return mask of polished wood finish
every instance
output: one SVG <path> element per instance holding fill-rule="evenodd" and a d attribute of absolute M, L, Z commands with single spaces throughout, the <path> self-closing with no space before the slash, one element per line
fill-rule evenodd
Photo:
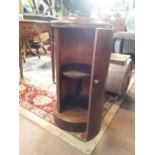
<path fill-rule="evenodd" d="M 54 113 L 55 121 L 59 127 L 67 130 L 78 131 L 85 131 L 86 133 L 84 139 L 88 140 L 94 137 L 98 132 L 100 128 L 102 108 L 104 101 L 105 80 L 107 75 L 112 44 L 112 31 L 111 26 L 105 23 L 96 22 L 91 19 L 82 20 L 78 19 L 66 19 L 58 21 L 51 22 L 51 26 L 54 32 L 54 37 L 55 47 L 54 51 L 56 58 L 56 75 L 57 79 L 56 83 L 57 87 L 57 108 Z"/>
<path fill-rule="evenodd" d="M 67 27 L 66 28 L 68 27 L 73 28 L 86 28 L 86 29 L 99 27 L 110 28 L 112 27 L 111 24 L 110 24 L 107 22 L 103 22 L 102 20 L 94 18 L 80 17 L 64 17 L 60 18 L 58 19 L 60 20 L 50 21 L 51 25 L 51 27 L 63 28 Z"/>
<path fill-rule="evenodd" d="M 105 87 L 105 83 L 108 71 L 109 65 L 110 56 L 112 48 L 112 31 L 109 29 L 105 29 L 100 28 L 96 29 L 93 54 L 92 66 L 91 79 L 89 93 L 89 99 L 88 116 L 88 120 L 87 131 L 86 129 L 88 139 L 90 139 L 94 137 L 98 132 L 100 128 L 102 111 L 102 107 L 104 103 L 104 97 Z"/>
<path fill-rule="evenodd" d="M 84 139 L 89 140 L 95 136 L 98 132 L 100 128 L 102 108 L 104 101 L 105 82 L 109 65 L 109 60 L 111 51 L 112 39 L 112 32 L 111 25 L 97 21 L 95 23 L 94 19 L 88 19 L 84 18 L 80 19 L 76 19 L 72 18 L 53 22 L 36 21 L 35 23 L 30 20 L 20 21 L 20 35 L 21 41 L 28 37 L 32 37 L 40 33 L 45 30 L 49 32 L 51 46 L 51 50 L 53 75 L 53 80 L 55 75 L 54 64 L 56 62 L 57 96 L 57 108 L 54 113 L 55 122 L 56 122 L 58 126 L 64 129 L 74 131 L 84 131 L 85 133 Z"/>

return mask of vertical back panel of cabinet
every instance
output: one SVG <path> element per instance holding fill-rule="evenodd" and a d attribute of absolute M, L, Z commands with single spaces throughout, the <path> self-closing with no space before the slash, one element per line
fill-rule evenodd
<path fill-rule="evenodd" d="M 94 42 L 94 47 L 92 65 L 91 78 L 89 94 L 89 99 L 88 116 L 88 120 L 86 134 L 87 132 L 86 136 L 87 140 L 88 140 L 95 136 L 98 132 L 100 128 L 101 121 L 102 109 L 104 101 L 105 82 L 106 80 L 108 69 L 109 68 L 110 56 L 112 48 L 112 30 L 108 29 L 97 28 L 96 30 Z"/>
<path fill-rule="evenodd" d="M 93 46 L 93 40 L 95 33 L 94 29 L 76 28 L 62 28 L 60 31 L 61 49 L 60 61 L 61 65 L 66 64 L 78 63 L 83 64 L 91 64 L 92 60 Z"/>
<path fill-rule="evenodd" d="M 55 46 L 54 50 L 56 61 L 55 60 L 56 64 L 56 81 L 57 85 L 56 86 L 57 100 L 57 110 L 60 111 L 61 109 L 61 103 L 60 99 L 61 100 L 60 85 L 60 64 L 59 60 L 60 56 L 59 57 L 60 53 L 60 39 L 59 28 L 54 28 L 54 42 Z"/>

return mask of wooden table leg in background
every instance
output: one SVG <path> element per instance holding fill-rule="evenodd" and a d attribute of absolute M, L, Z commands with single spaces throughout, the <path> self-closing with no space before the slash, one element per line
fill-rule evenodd
<path fill-rule="evenodd" d="M 19 64 L 20 74 L 20 78 L 23 79 L 24 78 L 23 75 L 23 68 L 22 59 L 22 55 L 20 50 L 22 49 L 20 47 L 19 50 Z"/>
<path fill-rule="evenodd" d="M 52 79 L 53 79 L 53 84 L 56 84 L 56 81 L 55 81 L 55 61 L 54 61 L 55 59 L 54 59 L 54 50 L 52 50 Z M 53 46 L 52 48 L 54 48 Z M 54 45 L 53 45 L 54 46 Z"/>
<path fill-rule="evenodd" d="M 50 38 L 50 46 L 51 56 L 52 70 L 52 78 L 53 84 L 56 84 L 55 77 L 55 65 L 54 52 L 54 38 L 53 29 L 51 30 L 49 26 L 49 32 L 51 37 Z"/>

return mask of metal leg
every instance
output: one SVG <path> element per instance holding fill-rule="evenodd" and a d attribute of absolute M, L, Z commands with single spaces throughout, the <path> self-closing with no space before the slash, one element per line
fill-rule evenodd
<path fill-rule="evenodd" d="M 36 48 L 37 54 L 39 54 L 39 52 L 40 52 L 38 48 Z"/>
<path fill-rule="evenodd" d="M 42 48 L 44 50 L 45 54 L 47 53 L 45 48 L 44 47 L 43 45 Z"/>

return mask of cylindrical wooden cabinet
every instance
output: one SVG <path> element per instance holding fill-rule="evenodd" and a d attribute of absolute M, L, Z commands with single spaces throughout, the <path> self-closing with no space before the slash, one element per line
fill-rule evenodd
<path fill-rule="evenodd" d="M 95 136 L 98 132 L 100 128 L 101 121 L 102 107 L 104 103 L 105 80 L 106 80 L 109 64 L 109 60 L 111 52 L 112 44 L 112 30 L 111 25 L 90 19 L 63 19 L 50 23 L 54 33 L 55 50 L 54 51 L 56 59 L 56 74 L 57 82 L 56 80 L 57 96 L 57 108 L 54 112 L 54 118 L 57 125 L 61 128 L 66 130 L 75 131 L 81 131 L 85 132 L 84 140 L 89 140 Z"/>

